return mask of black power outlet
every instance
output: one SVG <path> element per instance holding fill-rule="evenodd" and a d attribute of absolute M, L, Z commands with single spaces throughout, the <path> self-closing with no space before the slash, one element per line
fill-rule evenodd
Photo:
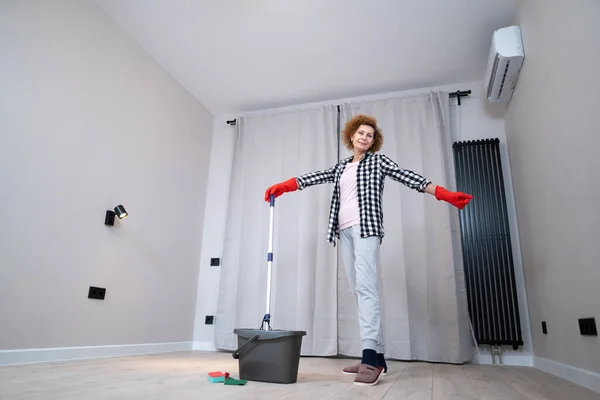
<path fill-rule="evenodd" d="M 598 336 L 595 320 L 594 318 L 585 318 L 577 320 L 579 321 L 579 323 L 580 331 L 581 335 L 588 336 Z"/>
<path fill-rule="evenodd" d="M 212 325 L 214 322 L 214 316 L 205 316 L 205 324 L 208 325 Z"/>
<path fill-rule="evenodd" d="M 211 258 L 211 260 L 210 265 L 213 266 L 219 266 L 220 264 L 220 259 L 218 258 Z"/>
<path fill-rule="evenodd" d="M 95 287 L 91 286 L 89 289 L 88 296 L 89 299 L 93 299 L 104 300 L 105 298 L 106 289 L 104 288 Z"/>
<path fill-rule="evenodd" d="M 546 321 L 542 321 L 542 330 L 543 334 L 547 334 L 547 326 Z"/>

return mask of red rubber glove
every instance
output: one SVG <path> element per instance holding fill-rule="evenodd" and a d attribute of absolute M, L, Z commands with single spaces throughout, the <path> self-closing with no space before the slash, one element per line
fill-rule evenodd
<path fill-rule="evenodd" d="M 447 202 L 460 209 L 463 209 L 469 202 L 474 196 L 460 192 L 451 192 L 441 186 L 437 186 L 435 190 L 435 196 L 437 200 L 443 200 Z"/>
<path fill-rule="evenodd" d="M 295 178 L 291 178 L 284 182 L 276 184 L 268 188 L 265 193 L 265 201 L 269 202 L 271 193 L 277 197 L 287 192 L 296 191 L 298 187 L 297 182 Z"/>

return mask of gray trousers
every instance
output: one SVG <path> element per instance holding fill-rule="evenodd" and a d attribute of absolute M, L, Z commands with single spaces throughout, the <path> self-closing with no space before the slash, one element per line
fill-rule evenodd
<path fill-rule="evenodd" d="M 357 301 L 358 315 L 363 349 L 372 349 L 380 353 L 385 353 L 385 348 L 383 334 L 383 326 L 381 314 L 381 307 L 379 297 L 378 272 L 378 266 L 380 243 L 380 237 L 376 236 L 360 238 L 360 225 L 355 225 L 340 231 L 340 236 L 342 256 L 351 288 Z"/>

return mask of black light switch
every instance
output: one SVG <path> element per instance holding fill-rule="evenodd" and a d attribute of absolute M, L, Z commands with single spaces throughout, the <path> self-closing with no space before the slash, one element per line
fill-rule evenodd
<path fill-rule="evenodd" d="M 546 321 L 542 321 L 542 330 L 543 334 L 547 334 L 547 326 Z"/>
<path fill-rule="evenodd" d="M 214 322 L 214 316 L 206 316 L 205 319 L 205 324 L 208 325 L 212 325 Z"/>
<path fill-rule="evenodd" d="M 91 286 L 89 289 L 88 294 L 88 298 L 91 299 L 105 300 L 105 295 L 106 289 L 104 288 L 95 287 Z"/>
<path fill-rule="evenodd" d="M 213 266 L 219 266 L 220 264 L 220 259 L 218 258 L 211 258 L 211 262 L 210 265 Z"/>
<path fill-rule="evenodd" d="M 588 336 L 598 336 L 595 320 L 594 318 L 585 318 L 577 320 L 579 321 L 579 323 L 580 331 L 581 335 Z"/>

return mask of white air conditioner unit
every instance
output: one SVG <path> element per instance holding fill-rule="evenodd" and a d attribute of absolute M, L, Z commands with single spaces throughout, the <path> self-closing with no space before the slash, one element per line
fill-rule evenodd
<path fill-rule="evenodd" d="M 511 26 L 494 31 L 485 77 L 485 87 L 488 100 L 492 102 L 507 103 L 511 100 L 518 78 L 524 58 L 524 54 L 521 33 L 519 26 Z"/>

